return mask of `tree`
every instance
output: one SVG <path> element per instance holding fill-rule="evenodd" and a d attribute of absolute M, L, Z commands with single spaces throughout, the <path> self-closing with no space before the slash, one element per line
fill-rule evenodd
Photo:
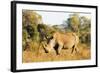
<path fill-rule="evenodd" d="M 71 31 L 77 32 L 80 24 L 80 18 L 78 14 L 71 14 L 67 21 L 68 25 L 69 28 L 73 30 Z"/>
<path fill-rule="evenodd" d="M 82 43 L 86 43 L 90 44 L 91 40 L 91 19 L 86 18 L 88 17 L 83 16 L 81 18 L 80 16 L 81 24 L 79 30 L 80 30 L 80 34 L 79 38 L 80 36 L 80 40 Z"/>
<path fill-rule="evenodd" d="M 28 10 L 23 10 L 22 13 L 23 16 L 22 17 L 23 21 L 22 19 L 23 23 L 24 27 L 25 26 L 33 24 L 37 25 L 42 23 L 42 16 L 35 12 L 36 11 Z"/>

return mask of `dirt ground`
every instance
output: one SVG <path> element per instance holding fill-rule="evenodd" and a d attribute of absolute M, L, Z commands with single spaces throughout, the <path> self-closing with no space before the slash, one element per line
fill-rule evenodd
<path fill-rule="evenodd" d="M 85 45 L 83 44 L 81 44 L 78 46 L 79 50 L 76 54 L 75 50 L 72 54 L 71 51 L 71 49 L 62 49 L 61 53 L 59 54 L 61 55 L 56 55 L 55 51 L 50 53 L 45 53 L 43 49 L 40 51 L 39 49 L 39 52 L 35 52 L 27 50 L 25 51 L 23 51 L 23 53 L 22 57 L 23 63 L 39 62 L 53 61 L 63 61 L 76 60 L 82 60 L 91 59 L 91 49 Z"/>

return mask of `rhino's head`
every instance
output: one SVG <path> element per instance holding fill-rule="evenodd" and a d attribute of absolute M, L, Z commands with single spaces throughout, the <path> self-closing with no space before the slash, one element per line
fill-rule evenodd
<path fill-rule="evenodd" d="M 55 39 L 52 37 L 51 37 L 47 39 L 47 42 L 43 44 L 43 47 L 46 53 L 51 52 L 53 50 L 54 50 L 55 43 Z"/>

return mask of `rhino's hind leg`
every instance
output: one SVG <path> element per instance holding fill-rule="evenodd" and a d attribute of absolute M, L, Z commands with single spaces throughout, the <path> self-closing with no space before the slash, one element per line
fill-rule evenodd
<path fill-rule="evenodd" d="M 55 50 L 57 55 L 59 55 L 58 50 L 59 44 L 57 42 L 54 47 L 54 51 Z"/>
<path fill-rule="evenodd" d="M 61 50 L 63 47 L 63 45 L 59 45 L 57 52 L 59 56 L 61 51 Z"/>
<path fill-rule="evenodd" d="M 77 54 L 79 51 L 77 47 L 75 46 L 77 45 L 73 45 L 72 50 L 71 54 L 72 53 L 73 53 L 75 49 L 75 51 Z"/>
<path fill-rule="evenodd" d="M 79 50 L 78 46 L 77 48 L 76 46 L 75 49 L 76 53 L 80 53 Z"/>
<path fill-rule="evenodd" d="M 73 53 L 75 49 L 75 45 L 73 45 L 71 53 Z"/>

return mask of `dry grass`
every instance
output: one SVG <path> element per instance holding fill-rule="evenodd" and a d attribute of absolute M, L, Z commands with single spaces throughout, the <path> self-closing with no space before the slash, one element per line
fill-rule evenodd
<path fill-rule="evenodd" d="M 67 49 L 67 50 L 64 49 L 62 50 L 60 55 L 56 55 L 56 53 L 54 52 L 49 53 L 45 53 L 42 47 L 40 45 L 40 47 L 39 51 L 29 50 L 23 51 L 23 63 L 35 62 L 39 62 L 52 61 L 59 61 L 72 60 L 81 60 L 90 59 L 91 58 L 91 54 L 89 46 L 88 48 L 85 44 L 80 44 L 78 45 L 79 51 L 80 52 L 76 53 L 75 50 L 73 54 L 71 54 L 71 49 Z"/>

